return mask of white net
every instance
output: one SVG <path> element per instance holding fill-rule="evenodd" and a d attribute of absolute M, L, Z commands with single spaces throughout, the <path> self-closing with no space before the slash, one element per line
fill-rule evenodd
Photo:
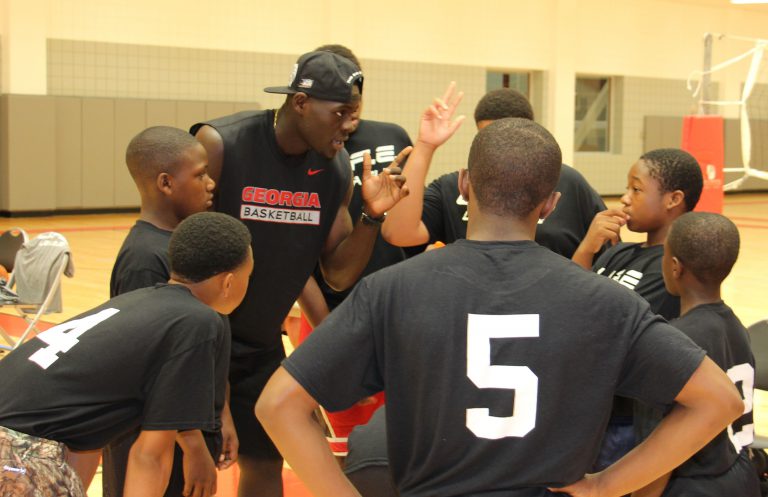
<path fill-rule="evenodd" d="M 725 190 L 739 189 L 750 177 L 768 182 L 768 59 L 768 40 L 755 39 L 718 34 L 705 36 L 705 63 L 703 71 L 694 71 L 688 78 L 688 86 L 699 99 L 701 112 L 714 108 L 716 113 L 722 113 L 717 109 L 734 108 L 738 116 L 738 130 L 740 146 L 740 160 L 725 164 L 726 181 Z M 711 79 L 728 82 L 728 78 L 736 78 L 740 83 L 738 91 L 733 91 L 726 95 L 729 85 L 725 85 L 724 98 L 720 99 L 710 97 L 712 86 Z M 714 65 L 710 63 L 711 59 L 722 60 Z M 733 55 L 726 59 L 721 55 L 724 53 Z"/>

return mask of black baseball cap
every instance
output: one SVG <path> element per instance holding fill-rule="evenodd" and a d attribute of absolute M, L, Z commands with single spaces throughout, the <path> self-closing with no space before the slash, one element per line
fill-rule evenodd
<path fill-rule="evenodd" d="M 357 85 L 362 95 L 363 77 L 362 71 L 351 61 L 334 53 L 326 51 L 313 51 L 300 56 L 294 67 L 289 86 L 269 87 L 265 88 L 264 92 L 283 94 L 291 94 L 302 92 L 314 98 L 346 103 L 352 100 L 353 85 Z"/>

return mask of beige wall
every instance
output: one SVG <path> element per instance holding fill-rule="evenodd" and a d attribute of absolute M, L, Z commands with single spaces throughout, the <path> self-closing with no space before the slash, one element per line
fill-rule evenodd
<path fill-rule="evenodd" d="M 614 194 L 624 187 L 626 169 L 642 150 L 644 115 L 681 115 L 690 111 L 694 102 L 683 85 L 686 76 L 701 65 L 703 32 L 712 31 L 768 39 L 768 7 L 731 6 L 726 0 L 493 0 L 482 2 L 393 0 L 383 9 L 378 3 L 359 0 L 297 0 L 279 3 L 245 0 L 194 2 L 178 0 L 0 0 L 0 92 L 8 94 L 106 98 L 130 107 L 130 99 L 176 102 L 249 102 L 252 107 L 276 107 L 280 98 L 263 94 L 260 88 L 286 80 L 295 56 L 322 43 L 337 42 L 351 46 L 362 60 L 367 77 L 365 117 L 397 122 L 414 136 L 419 112 L 453 78 L 468 92 L 460 111 L 470 116 L 484 89 L 486 68 L 499 68 L 538 71 L 536 90 L 540 92 L 539 120 L 553 132 L 563 148 L 565 160 L 580 169 L 602 194 Z M 605 154 L 573 153 L 574 77 L 581 74 L 618 76 L 621 93 L 614 103 L 614 121 L 623 124 L 612 152 Z M 0 209 L 16 206 L 3 191 L 19 169 L 42 166 L 20 162 L 27 156 L 10 137 L 15 121 L 7 121 L 0 130 Z M 462 166 L 474 132 L 471 119 L 437 157 L 429 178 Z M 114 174 L 101 180 L 112 180 L 112 192 L 98 201 L 85 201 L 82 192 L 71 191 L 75 182 L 55 184 L 56 204 L 71 204 L 79 194 L 83 207 L 111 201 L 120 206 L 131 198 L 114 192 Z M 721 98 L 737 98 L 747 70 L 742 66 L 715 75 Z M 722 60 L 749 47 L 735 42 L 718 45 L 714 60 Z M 120 136 L 98 136 L 113 143 L 112 158 L 119 156 Z M 198 119 L 191 107 L 185 107 L 183 127 Z M 84 142 L 79 160 L 88 162 L 91 145 Z M 725 109 L 726 116 L 734 118 L 736 110 Z"/>

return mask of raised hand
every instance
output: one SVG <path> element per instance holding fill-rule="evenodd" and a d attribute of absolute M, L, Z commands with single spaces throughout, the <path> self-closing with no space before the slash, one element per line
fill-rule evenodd
<path fill-rule="evenodd" d="M 381 173 L 375 176 L 371 174 L 371 159 L 368 153 L 364 153 L 361 191 L 364 212 L 369 216 L 375 218 L 381 217 L 402 198 L 408 195 L 408 188 L 405 184 L 406 178 L 402 174 L 401 164 L 411 151 L 413 147 L 407 147 L 402 150 L 388 167 L 383 169 Z"/>
<path fill-rule="evenodd" d="M 456 94 L 456 82 L 451 82 L 447 88 L 442 98 L 436 98 L 433 103 L 422 114 L 419 130 L 418 141 L 434 148 L 437 148 L 450 138 L 456 131 L 466 117 L 462 115 L 453 120 L 456 109 L 462 99 L 464 94 L 460 91 Z"/>

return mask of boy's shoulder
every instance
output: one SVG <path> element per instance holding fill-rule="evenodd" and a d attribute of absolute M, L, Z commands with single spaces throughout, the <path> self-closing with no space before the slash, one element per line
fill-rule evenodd
<path fill-rule="evenodd" d="M 168 333 L 177 333 L 181 335 L 187 335 L 190 340 L 205 340 L 214 336 L 210 331 L 212 327 L 217 331 L 224 327 L 224 321 L 218 313 L 195 297 L 187 287 L 177 284 L 158 284 L 151 287 L 143 288 L 120 295 L 99 306 L 96 310 L 111 307 L 118 309 L 124 314 L 124 319 L 120 319 L 120 324 L 135 329 L 148 327 Z M 201 335 L 196 337 L 192 335 Z"/>
<path fill-rule="evenodd" d="M 131 228 L 121 247 L 120 252 L 158 252 L 167 253 L 169 241 L 173 232 L 161 229 L 146 221 L 138 220 L 135 225 Z"/>
<path fill-rule="evenodd" d="M 691 338 L 698 345 L 707 350 L 708 354 L 723 368 L 731 367 L 722 362 L 726 359 L 723 354 L 727 353 L 739 355 L 751 355 L 751 348 L 748 332 L 731 308 L 721 301 L 717 303 L 703 304 L 695 307 L 682 316 L 669 323 Z"/>

